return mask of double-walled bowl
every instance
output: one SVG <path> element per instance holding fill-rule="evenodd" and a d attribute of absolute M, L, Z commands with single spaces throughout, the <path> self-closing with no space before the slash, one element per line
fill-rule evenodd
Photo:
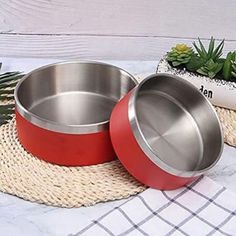
<path fill-rule="evenodd" d="M 140 181 L 149 186 L 159 189 L 174 189 L 184 185 L 192 181 L 214 166 L 221 154 L 223 145 L 223 138 L 220 123 L 216 113 L 214 109 L 207 99 L 194 87 L 188 82 L 178 77 L 165 74 L 156 74 L 149 77 L 136 87 L 116 105 L 111 115 L 110 128 L 111 137 L 114 148 L 120 160 L 130 173 Z"/>
<path fill-rule="evenodd" d="M 107 64 L 95 62 L 87 62 L 75 61 L 52 64 L 35 70 L 26 75 L 18 84 L 15 91 L 17 133 L 20 141 L 27 151 L 44 160 L 61 165 L 71 166 L 92 165 L 112 160 L 116 157 L 111 144 L 109 133 L 109 119 L 113 108 L 118 101 L 130 90 L 135 87 L 137 83 L 133 76 L 120 68 Z"/>

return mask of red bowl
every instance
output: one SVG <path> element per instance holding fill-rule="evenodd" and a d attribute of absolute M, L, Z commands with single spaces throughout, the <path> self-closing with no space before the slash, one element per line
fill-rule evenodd
<path fill-rule="evenodd" d="M 194 87 L 189 83 L 180 78 L 164 74 L 159 74 L 150 76 L 128 93 L 113 109 L 110 121 L 110 133 L 113 146 L 118 157 L 128 172 L 142 183 L 151 187 L 163 190 L 175 189 L 189 183 L 197 178 L 215 165 L 221 155 L 223 144 L 223 139 L 222 132 L 219 120 L 213 108 L 206 98 Z"/>
<path fill-rule="evenodd" d="M 121 69 L 111 65 L 95 62 L 64 62 L 43 67 L 33 71 L 22 78 L 18 84 L 15 91 L 16 113 L 16 123 L 19 140 L 25 149 L 39 158 L 52 163 L 68 166 L 78 166 L 98 164 L 113 160 L 116 158 L 111 142 L 109 132 L 109 120 L 111 112 L 116 103 L 131 89 L 137 84 L 133 76 Z"/>

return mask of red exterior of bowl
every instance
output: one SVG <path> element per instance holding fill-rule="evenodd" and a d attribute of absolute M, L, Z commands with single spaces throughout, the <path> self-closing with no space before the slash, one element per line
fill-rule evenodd
<path fill-rule="evenodd" d="M 81 166 L 97 164 L 103 163 L 115 159 L 116 157 L 110 140 L 109 131 L 104 131 L 95 133 L 85 134 L 69 134 L 56 132 L 44 129 L 33 124 L 28 121 L 23 117 L 16 110 L 16 124 L 18 136 L 20 142 L 26 150 L 39 158 L 51 163 L 67 166 Z"/>
<path fill-rule="evenodd" d="M 110 121 L 110 133 L 113 146 L 118 157 L 121 162 L 131 175 L 144 184 L 153 188 L 164 190 L 169 190 L 178 188 L 182 186 L 191 182 L 200 176 L 188 177 L 182 177 L 173 175 L 169 173 L 162 169 L 151 161 L 142 150 L 136 140 L 131 127 L 128 116 L 128 110 L 129 100 L 131 95 L 135 90 L 135 88 L 124 97 L 119 103 L 117 103 L 112 113 Z"/>
<path fill-rule="evenodd" d="M 111 143 L 109 131 L 109 119 L 112 108 L 120 99 L 136 86 L 137 82 L 132 75 L 120 68 L 105 63 L 85 61 L 69 61 L 44 66 L 33 71 L 25 75 L 19 82 L 16 87 L 14 92 L 16 116 L 16 124 L 19 140 L 26 150 L 37 157 L 46 161 L 60 165 L 71 166 L 81 166 L 98 164 L 114 160 L 116 156 Z"/>

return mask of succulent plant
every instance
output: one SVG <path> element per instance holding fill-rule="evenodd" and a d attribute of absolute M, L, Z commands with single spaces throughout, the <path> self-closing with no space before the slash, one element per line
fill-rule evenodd
<path fill-rule="evenodd" d="M 193 49 L 185 44 L 177 44 L 169 53 L 168 51 L 166 59 L 174 68 L 180 65 L 188 71 L 197 73 L 211 78 L 215 78 L 223 80 L 230 80 L 236 82 L 236 51 L 228 53 L 226 58 L 222 58 L 224 44 L 224 40 L 220 41 L 217 46 L 215 40 L 212 36 L 207 49 L 202 42 L 198 37 L 198 43 L 193 42 Z"/>
<path fill-rule="evenodd" d="M 198 53 L 199 56 L 206 61 L 208 61 L 210 59 L 214 60 L 212 61 L 217 61 L 222 56 L 222 52 L 224 45 L 224 40 L 221 41 L 219 45 L 215 48 L 215 40 L 212 36 L 208 47 L 208 51 L 206 51 L 206 50 L 202 43 L 200 39 L 198 37 L 198 43 L 199 41 L 200 48 L 197 46 L 195 42 L 193 43 L 194 47 Z"/>
<path fill-rule="evenodd" d="M 179 65 L 188 63 L 191 58 L 191 57 L 193 54 L 193 49 L 185 44 L 178 44 L 174 47 L 173 47 L 171 51 L 167 53 L 167 61 L 171 62 L 171 63 L 174 67 L 179 66 Z"/>
<path fill-rule="evenodd" d="M 229 80 L 233 79 L 236 80 L 236 51 L 232 52 L 230 52 L 228 53 L 224 63 L 223 70 L 223 76 L 225 80 Z"/>
<path fill-rule="evenodd" d="M 201 74 L 207 75 L 209 71 L 212 79 L 221 69 L 222 67 L 222 60 L 220 57 L 222 56 L 222 52 L 224 45 L 224 41 L 223 39 L 215 49 L 215 40 L 212 36 L 209 44 L 208 49 L 207 51 L 203 45 L 203 44 L 199 38 L 198 37 L 199 47 L 194 41 L 193 45 L 197 53 L 193 55 L 189 61 L 186 66 L 187 70 L 197 72 Z"/>
<path fill-rule="evenodd" d="M 200 67 L 197 71 L 199 74 L 207 76 L 211 78 L 214 78 L 215 77 L 217 73 L 219 73 L 223 66 L 223 62 L 214 62 L 213 59 L 211 59 L 207 61 L 204 65 Z"/>
<path fill-rule="evenodd" d="M 222 56 L 222 52 L 224 45 L 224 41 L 223 39 L 215 49 L 215 40 L 212 36 L 209 44 L 208 49 L 207 51 L 203 45 L 202 41 L 198 38 L 199 46 L 194 42 L 193 41 L 193 45 L 197 53 L 193 55 L 189 61 L 186 66 L 187 70 L 197 72 L 201 74 L 206 71 L 206 68 L 210 66 L 211 67 L 210 71 L 214 70 L 211 68 L 216 68 L 216 66 L 213 66 L 212 60 L 215 63 L 219 63 L 220 65 L 217 67 L 219 68 L 221 64 L 222 63 L 222 59 L 220 57 Z M 210 62 L 207 61 L 211 60 Z M 205 68 L 205 69 L 203 68 L 204 66 Z M 217 74 L 219 72 L 218 70 Z M 197 71 L 199 70 L 200 72 Z"/>

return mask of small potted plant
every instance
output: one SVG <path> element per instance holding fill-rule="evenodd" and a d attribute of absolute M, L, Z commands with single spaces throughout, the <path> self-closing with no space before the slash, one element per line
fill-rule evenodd
<path fill-rule="evenodd" d="M 185 44 L 178 44 L 174 47 L 161 59 L 157 69 L 157 73 L 170 73 L 181 77 L 187 80 L 197 87 L 213 104 L 227 108 L 236 110 L 236 51 L 227 53 L 226 58 L 222 57 L 224 44 L 224 39 L 217 45 L 215 45 L 215 40 L 212 36 L 207 49 L 206 49 L 200 39 L 198 39 L 198 44 L 194 42 L 192 47 Z"/>

